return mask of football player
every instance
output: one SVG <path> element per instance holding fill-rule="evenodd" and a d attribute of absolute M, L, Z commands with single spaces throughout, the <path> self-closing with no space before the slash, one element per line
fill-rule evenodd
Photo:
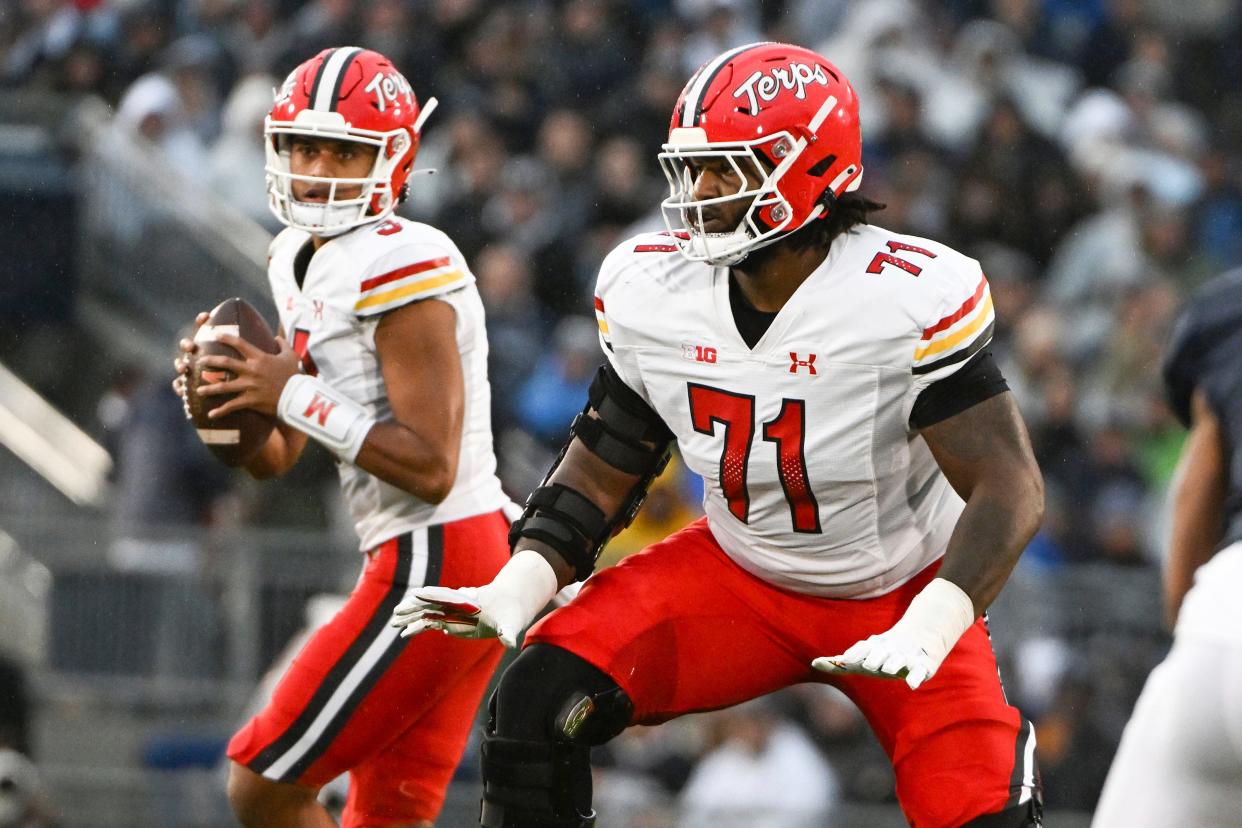
<path fill-rule="evenodd" d="M 1242 574 L 1242 382 L 1238 358 L 1242 348 L 1242 271 L 1232 271 L 1205 285 L 1184 312 L 1172 336 L 1164 373 L 1168 399 L 1177 417 L 1190 429 L 1173 488 L 1173 520 L 1165 579 L 1166 616 L 1174 629 L 1174 645 L 1163 663 L 1152 671 L 1127 725 L 1092 823 L 1095 828 L 1178 826 L 1197 828 L 1237 824 L 1242 817 L 1242 605 L 1236 597 Z"/>
<path fill-rule="evenodd" d="M 835 683 L 857 703 L 894 763 L 900 805 L 915 827 L 1038 825 L 1041 805 L 1031 725 L 1005 699 L 983 616 L 1042 519 L 1043 486 L 1022 419 L 988 348 L 995 318 L 988 284 L 977 262 L 935 241 L 894 233 L 866 223 L 873 203 L 856 194 L 862 175 L 857 97 L 843 74 L 819 54 L 788 44 L 760 43 L 732 49 L 711 60 L 692 77 L 677 103 L 661 161 L 671 187 L 663 206 L 669 230 L 624 241 L 602 264 L 595 303 L 605 360 L 566 447 L 510 534 L 516 554 L 492 582 L 476 589 L 420 589 L 393 617 L 408 636 L 431 628 L 459 636 L 498 636 L 510 646 L 560 585 L 590 575 L 600 546 L 633 515 L 674 440 L 689 467 L 706 480 L 705 518 L 586 581 L 577 599 L 535 625 L 495 693 L 483 751 L 485 827 L 593 825 L 588 750 L 626 727 L 735 704 L 806 680 Z"/>
<path fill-rule="evenodd" d="M 345 826 L 432 825 L 464 748 L 477 707 L 503 649 L 498 643 L 426 637 L 408 643 L 386 624 L 394 609 L 415 586 L 462 586 L 490 579 L 508 559 L 504 504 L 492 447 L 483 309 L 469 268 L 453 241 L 439 230 L 391 215 L 406 193 L 423 123 L 435 100 L 420 106 L 410 85 L 388 60 L 376 52 L 350 47 L 325 50 L 288 75 L 266 120 L 267 184 L 272 211 L 287 227 L 270 245 L 269 280 L 280 319 L 280 353 L 269 355 L 225 331 L 199 327 L 196 340 L 212 338 L 236 348 L 243 358 L 199 357 L 204 365 L 236 376 L 198 389 L 202 395 L 239 393 L 215 410 L 216 417 L 244 406 L 279 418 L 269 441 L 246 468 L 260 479 L 284 474 L 296 461 L 311 438 L 337 456 L 341 485 L 365 552 L 362 574 L 344 609 L 315 633 L 276 687 L 269 704 L 232 738 L 229 799 L 246 826 L 323 826 L 335 824 L 316 800 L 316 789 L 346 771 L 351 772 Z M 195 343 L 184 341 L 177 386 L 182 391 Z"/>

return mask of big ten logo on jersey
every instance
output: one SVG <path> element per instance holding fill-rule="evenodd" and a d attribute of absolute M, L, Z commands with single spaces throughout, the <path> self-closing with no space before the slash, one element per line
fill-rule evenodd
<path fill-rule="evenodd" d="M 828 75 L 820 65 L 810 66 L 800 62 L 792 62 L 787 66 L 774 67 L 767 72 L 755 71 L 733 91 L 733 98 L 746 97 L 750 115 L 757 115 L 762 109 L 761 101 L 768 103 L 774 100 L 781 90 L 793 90 L 796 98 L 800 100 L 805 99 L 807 86 L 812 83 L 828 86 Z"/>
<path fill-rule="evenodd" d="M 413 91 L 411 86 L 408 82 L 398 71 L 377 72 L 363 89 L 374 96 L 376 109 L 383 113 L 388 105 L 396 102 L 398 97 L 403 95 L 407 106 L 413 106 Z"/>
<path fill-rule="evenodd" d="M 704 363 L 712 364 L 717 363 L 718 353 L 715 347 L 683 342 L 680 345 L 683 358 L 689 360 Z"/>

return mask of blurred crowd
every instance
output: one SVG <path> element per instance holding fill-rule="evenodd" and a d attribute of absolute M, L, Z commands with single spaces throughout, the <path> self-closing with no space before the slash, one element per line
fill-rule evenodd
<path fill-rule="evenodd" d="M 1181 303 L 1207 277 L 1242 263 L 1242 16 L 1235 0 L 20 0 L 0 15 L 0 75 L 9 87 L 100 98 L 113 106 L 117 127 L 142 135 L 176 171 L 209 186 L 223 200 L 274 230 L 263 190 L 262 120 L 281 77 L 325 46 L 360 44 L 391 56 L 422 99 L 435 95 L 441 106 L 427 126 L 417 166 L 437 173 L 414 178 L 404 214 L 445 229 L 470 259 L 488 312 L 496 436 L 507 486 L 515 496 L 536 483 L 580 407 L 599 356 L 590 298 L 597 267 L 607 251 L 629 233 L 659 225 L 657 205 L 665 186 L 655 161 L 676 97 L 689 75 L 705 60 L 728 47 L 762 39 L 789 40 L 820 50 L 850 78 L 862 101 L 865 171 L 862 194 L 888 205 L 872 221 L 896 231 L 933 237 L 982 261 L 999 317 L 994 348 L 1030 426 L 1048 486 L 1048 519 L 1021 566 L 1041 573 L 1068 572 L 1082 565 L 1155 570 L 1164 531 L 1161 505 L 1183 435 L 1161 398 L 1160 354 Z M 798 751 L 773 724 L 771 706 L 736 714 L 683 752 L 639 735 L 613 749 L 613 766 L 639 768 L 646 782 L 694 798 L 711 780 L 691 778 L 691 758 L 712 745 L 716 764 L 698 763 L 694 772 L 733 767 L 762 755 L 761 746 Z M 684 523 L 695 514 L 700 488 L 676 466 L 630 534 L 616 542 L 614 558 Z M 859 722 L 815 693 L 792 700 L 778 722 L 797 722 L 829 756 L 856 747 Z M 1049 698 L 1053 725 L 1082 730 L 1096 725 L 1064 714 L 1080 702 L 1082 668 L 1058 654 Z M 846 790 L 852 796 L 884 799 L 882 763 L 852 763 L 851 777 L 831 783 L 809 808 L 823 808 Z M 1093 766 L 1049 795 L 1063 806 L 1091 807 L 1096 791 L 1090 781 L 1111 756 L 1105 732 Z M 1054 779 L 1059 762 L 1082 762 L 1067 746 L 1073 734 L 1040 749 Z M 684 824 L 725 824 L 708 814 Z"/>

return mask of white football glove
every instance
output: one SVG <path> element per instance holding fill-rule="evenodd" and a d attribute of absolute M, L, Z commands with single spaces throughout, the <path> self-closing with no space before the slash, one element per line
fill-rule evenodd
<path fill-rule="evenodd" d="M 491 583 L 480 587 L 451 588 L 431 586 L 415 589 L 413 597 L 397 605 L 390 622 L 391 626 L 402 628 L 401 637 L 409 637 L 427 630 L 437 630 L 459 638 L 498 638 L 506 647 L 516 647 L 518 638 L 557 591 L 557 576 L 544 556 L 532 550 L 522 550 L 513 555 Z"/>
<path fill-rule="evenodd" d="M 831 673 L 837 672 L 904 680 L 913 691 L 933 676 L 958 640 L 974 622 L 974 606 L 968 595 L 955 584 L 942 578 L 935 578 L 915 597 L 901 619 L 888 630 L 858 642 L 838 656 L 816 658 L 811 664 L 815 669 Z"/>

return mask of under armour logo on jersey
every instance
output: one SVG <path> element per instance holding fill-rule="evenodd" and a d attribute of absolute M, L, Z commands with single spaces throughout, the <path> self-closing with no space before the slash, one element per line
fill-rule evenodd
<path fill-rule="evenodd" d="M 795 352 L 789 352 L 791 362 L 789 373 L 798 373 L 801 368 L 807 368 L 810 375 L 817 375 L 817 371 L 814 364 L 816 360 L 816 354 L 811 353 L 804 359 L 800 358 L 799 354 Z"/>
<path fill-rule="evenodd" d="M 712 363 L 717 363 L 718 353 L 716 348 L 709 346 L 698 345 L 682 342 L 681 349 L 683 358 L 697 362 Z"/>
<path fill-rule="evenodd" d="M 315 319 L 319 320 L 323 320 L 324 305 L 324 301 L 319 299 L 312 300 L 313 306 L 313 314 Z"/>
<path fill-rule="evenodd" d="M 773 101 L 782 89 L 794 90 L 794 96 L 800 100 L 806 99 L 806 85 L 813 83 L 828 86 L 828 76 L 823 67 L 817 65 L 813 67 L 801 62 L 792 62 L 786 67 L 776 67 L 766 72 L 756 71 L 734 90 L 733 97 L 738 99 L 744 96 L 748 99 L 749 115 L 758 115 L 762 108 L 760 101 L 767 103 Z"/>

